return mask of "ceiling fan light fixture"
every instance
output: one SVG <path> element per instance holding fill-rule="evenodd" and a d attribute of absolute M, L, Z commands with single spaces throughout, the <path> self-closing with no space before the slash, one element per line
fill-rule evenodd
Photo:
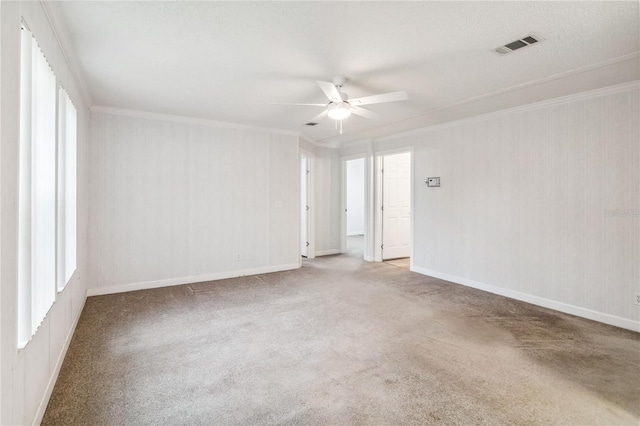
<path fill-rule="evenodd" d="M 350 116 L 351 112 L 349 108 L 349 105 L 344 102 L 340 102 L 342 103 L 338 103 L 330 105 L 328 111 L 328 116 L 335 120 L 342 120 Z"/>

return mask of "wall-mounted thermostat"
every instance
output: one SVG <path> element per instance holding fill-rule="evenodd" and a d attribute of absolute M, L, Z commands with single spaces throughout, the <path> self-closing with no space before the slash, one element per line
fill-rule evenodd
<path fill-rule="evenodd" d="M 429 188 L 430 187 L 440 187 L 440 177 L 429 177 L 426 182 Z"/>

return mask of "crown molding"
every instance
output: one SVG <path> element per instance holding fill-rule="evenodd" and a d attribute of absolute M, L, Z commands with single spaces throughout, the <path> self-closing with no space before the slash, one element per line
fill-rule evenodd
<path fill-rule="evenodd" d="M 256 126 L 243 124 L 182 116 L 177 115 L 165 114 L 142 111 L 108 107 L 94 105 L 90 107 L 91 112 L 103 113 L 107 114 L 166 121 L 188 124 L 200 125 L 214 127 L 252 131 L 263 132 L 300 137 L 300 132 L 288 130 Z"/>
<path fill-rule="evenodd" d="M 314 146 L 319 147 L 327 147 L 327 145 L 321 144 L 317 142 L 317 141 L 306 134 L 301 132 L 299 134 L 299 138 L 304 141 Z"/>
<path fill-rule="evenodd" d="M 368 138 L 364 138 L 362 139 L 358 139 L 346 142 L 340 145 L 340 148 L 356 147 L 361 145 L 365 146 L 369 145 L 370 146 L 373 142 L 375 140 L 382 140 L 382 138 L 380 139 Z M 397 135 L 392 135 L 395 136 Z"/>
<path fill-rule="evenodd" d="M 634 53 L 624 55 L 614 58 L 561 73 L 556 74 L 509 87 L 471 98 L 466 99 L 462 101 L 450 104 L 444 107 L 433 110 L 437 111 L 463 105 L 508 93 L 522 89 L 531 87 L 580 74 L 597 69 L 636 59 L 640 57 L 640 52 L 632 52 Z M 424 115 L 434 111 L 430 111 Z"/>
<path fill-rule="evenodd" d="M 505 109 L 475 116 L 447 122 L 404 132 L 376 139 L 378 141 L 388 141 L 414 135 L 422 134 L 451 127 L 455 127 L 472 123 L 484 121 L 529 111 L 537 110 L 554 106 L 567 104 L 600 97 L 636 90 L 640 89 L 640 80 L 637 80 L 620 84 L 578 93 L 550 99 L 525 105 Z"/>
<path fill-rule="evenodd" d="M 347 133 L 343 136 L 331 136 L 317 141 L 320 143 L 336 143 L 342 146 L 353 141 L 372 137 L 370 133 L 404 122 L 419 119 L 438 112 L 464 106 L 476 102 L 506 94 L 520 90 L 567 78 L 587 72 L 640 58 L 640 52 L 631 53 L 561 73 L 555 74 L 545 77 L 484 94 L 445 105 L 414 116 L 393 121 L 359 132 L 355 132 L 351 134 Z M 380 140 L 396 137 L 396 134 L 377 139 Z M 417 130 L 422 130 L 422 128 L 409 130 L 401 133 L 403 134 Z"/>
<path fill-rule="evenodd" d="M 70 44 L 70 38 L 55 6 L 55 2 L 44 0 L 40 0 L 40 4 L 66 63 L 73 78 L 79 90 L 79 92 L 86 106 L 91 106 L 93 102 L 83 73 L 71 54 Z"/>

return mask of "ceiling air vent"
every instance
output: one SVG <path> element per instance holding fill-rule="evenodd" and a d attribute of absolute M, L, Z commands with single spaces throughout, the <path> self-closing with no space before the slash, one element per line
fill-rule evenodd
<path fill-rule="evenodd" d="M 309 122 L 304 125 L 308 126 L 315 126 L 319 123 L 315 122 Z"/>
<path fill-rule="evenodd" d="M 498 53 L 504 55 L 527 46 L 537 43 L 543 40 L 542 38 L 534 34 L 530 34 L 520 39 L 516 40 L 502 46 L 500 46 L 492 50 Z"/>

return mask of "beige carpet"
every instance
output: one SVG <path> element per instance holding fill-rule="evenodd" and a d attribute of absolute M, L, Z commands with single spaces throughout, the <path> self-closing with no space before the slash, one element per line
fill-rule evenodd
<path fill-rule="evenodd" d="M 640 338 L 637 334 L 416 274 L 392 265 L 368 263 L 350 256 L 330 256 L 305 262 L 301 270 L 98 297 L 88 299 L 43 420 L 44 425 L 99 425 L 323 424 L 332 425 L 355 424 L 638 424 L 640 413 Z"/>
<path fill-rule="evenodd" d="M 405 258 L 393 259 L 385 261 L 385 263 L 406 269 L 410 269 L 410 258 Z"/>

